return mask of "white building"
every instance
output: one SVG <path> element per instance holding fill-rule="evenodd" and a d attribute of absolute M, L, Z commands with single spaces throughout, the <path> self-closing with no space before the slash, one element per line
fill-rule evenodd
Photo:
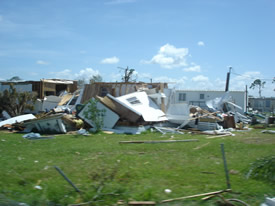
<path fill-rule="evenodd" d="M 204 109 L 207 109 L 206 101 L 214 99 L 218 97 L 222 97 L 225 93 L 225 91 L 217 91 L 189 90 L 176 90 L 175 93 L 174 98 L 174 103 L 178 104 L 179 103 L 186 103 L 190 105 L 195 105 L 200 107 Z M 244 112 L 246 108 L 246 98 L 245 91 L 230 91 L 229 93 L 231 97 L 230 101 L 239 106 L 242 107 L 242 112 Z"/>

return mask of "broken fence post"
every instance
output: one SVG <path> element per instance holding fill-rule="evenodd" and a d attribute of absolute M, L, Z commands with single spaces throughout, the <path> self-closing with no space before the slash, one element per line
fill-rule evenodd
<path fill-rule="evenodd" d="M 55 168 L 64 178 L 76 191 L 77 192 L 81 193 L 79 192 L 81 192 L 72 182 L 63 172 L 59 167 L 55 166 L 54 165 Z"/>
<path fill-rule="evenodd" d="M 231 189 L 230 181 L 229 176 L 227 165 L 225 153 L 224 149 L 224 145 L 222 142 L 221 147 L 221 149 L 223 160 L 225 173 L 226 177 L 227 189 Z"/>

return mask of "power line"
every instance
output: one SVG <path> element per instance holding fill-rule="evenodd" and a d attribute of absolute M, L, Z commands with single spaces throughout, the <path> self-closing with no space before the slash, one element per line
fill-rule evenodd
<path fill-rule="evenodd" d="M 273 81 L 275 78 L 275 77 L 272 79 L 267 79 L 255 77 L 253 77 L 249 75 L 245 75 L 239 74 L 235 72 L 233 72 L 231 73 L 237 76 L 240 76 L 248 78 L 254 80 L 254 79 L 258 79 L 268 81 Z"/>

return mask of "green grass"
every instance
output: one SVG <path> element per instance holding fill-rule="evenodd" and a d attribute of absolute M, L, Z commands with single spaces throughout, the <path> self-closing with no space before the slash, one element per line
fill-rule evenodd
<path fill-rule="evenodd" d="M 226 198 L 236 198 L 246 202 L 251 205 L 258 205 L 264 201 L 264 195 L 275 197 L 275 187 L 267 182 L 245 178 L 246 173 L 252 163 L 258 158 L 274 154 L 275 134 L 262 134 L 260 129 L 248 132 L 235 132 L 236 136 L 211 139 L 205 139 L 206 135 L 173 135 L 175 140 L 186 139 L 199 139 L 199 142 L 186 142 L 151 144 L 119 144 L 119 141 L 134 140 L 167 140 L 172 135 L 147 132 L 141 135 L 110 135 L 102 133 L 89 136 L 71 135 L 56 135 L 54 139 L 44 140 L 27 140 L 22 138 L 22 134 L 0 132 L 0 206 L 9 201 L 6 205 L 12 205 L 11 201 L 23 202 L 29 205 L 64 205 L 92 201 L 91 205 L 115 205 L 118 200 L 128 201 L 132 200 L 143 201 L 147 200 L 159 202 L 162 200 L 196 194 L 226 189 L 226 184 L 220 145 L 224 143 L 228 166 L 229 170 L 234 170 L 236 174 L 230 174 L 230 180 L 233 193 L 222 194 Z M 218 198 L 203 202 L 199 197 L 189 200 L 167 203 L 162 205 L 214 205 Z M 54 168 L 56 164 L 83 193 L 77 193 Z M 164 189 L 171 189 L 172 193 L 166 194 Z M 42 186 L 41 190 L 33 188 L 37 185 Z M 203 146 L 197 150 L 193 148 Z"/>

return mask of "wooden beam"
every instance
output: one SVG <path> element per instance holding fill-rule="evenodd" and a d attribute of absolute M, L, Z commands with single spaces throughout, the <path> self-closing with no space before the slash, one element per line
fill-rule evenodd
<path fill-rule="evenodd" d="M 227 190 L 223 190 L 211 192 L 199 194 L 193 195 L 182 197 L 171 199 L 161 201 L 161 203 L 171 202 L 174 201 L 187 199 L 192 198 L 204 196 L 207 196 L 220 194 L 225 192 L 229 192 L 233 190 L 230 189 L 225 189 Z"/>
<path fill-rule="evenodd" d="M 148 144 L 163 143 L 169 143 L 184 142 L 196 142 L 199 140 L 197 139 L 188 139 L 186 140 L 158 140 L 150 141 L 152 140 L 136 141 L 121 141 L 118 143 L 123 144 L 141 144 L 143 143 Z"/>

